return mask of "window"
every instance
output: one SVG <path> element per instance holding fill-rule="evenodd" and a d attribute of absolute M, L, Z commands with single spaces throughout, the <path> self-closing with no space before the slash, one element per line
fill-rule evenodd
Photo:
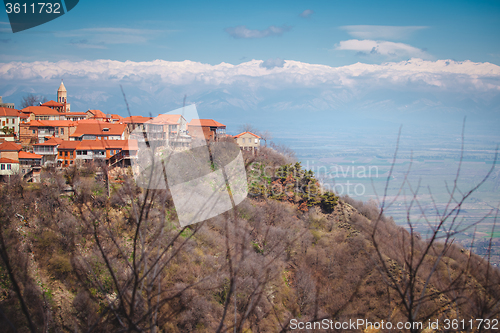
<path fill-rule="evenodd" d="M 7 164 L 7 170 L 11 170 L 11 164 Z"/>
<path fill-rule="evenodd" d="M 255 138 L 255 144 L 258 144 L 258 140 L 259 139 Z"/>
<path fill-rule="evenodd" d="M 63 156 L 63 152 L 61 151 L 59 151 L 59 157 L 62 157 Z"/>
<path fill-rule="evenodd" d="M 64 128 L 60 128 L 60 134 L 63 135 L 64 133 Z"/>
<path fill-rule="evenodd" d="M 5 170 L 5 164 L 1 164 L 0 167 L 1 170 Z"/>
<path fill-rule="evenodd" d="M 33 128 L 32 133 L 35 134 L 36 132 L 35 128 L 34 130 Z"/>
<path fill-rule="evenodd" d="M 73 158 L 73 152 L 70 152 L 70 157 Z"/>
<path fill-rule="evenodd" d="M 68 151 L 66 151 L 65 154 L 66 157 L 68 157 Z"/>

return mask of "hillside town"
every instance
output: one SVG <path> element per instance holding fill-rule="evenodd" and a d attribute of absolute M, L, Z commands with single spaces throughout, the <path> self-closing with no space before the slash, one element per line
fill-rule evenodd
<path fill-rule="evenodd" d="M 60 169 L 79 166 L 96 160 L 103 161 L 111 168 L 130 166 L 133 159 L 137 159 L 138 143 L 145 140 L 157 147 L 161 146 L 176 150 L 189 149 L 194 142 L 201 140 L 211 141 L 232 140 L 243 150 L 254 153 L 260 146 L 260 136 L 248 131 L 232 136 L 226 133 L 226 126 L 213 119 L 187 119 L 181 114 L 160 114 L 156 117 L 135 116 L 123 117 L 119 115 L 105 113 L 100 110 L 90 109 L 86 111 L 71 111 L 71 105 L 68 101 L 68 94 L 62 80 L 57 92 L 56 101 L 52 100 L 33 106 L 28 106 L 20 110 L 16 109 L 14 103 L 4 103 L 0 96 L 0 180 L 8 181 L 12 175 L 19 174 L 28 182 L 39 182 L 42 167 L 52 167 Z"/>

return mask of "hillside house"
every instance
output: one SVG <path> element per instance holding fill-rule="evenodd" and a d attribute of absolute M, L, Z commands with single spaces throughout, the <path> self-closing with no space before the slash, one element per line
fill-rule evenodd
<path fill-rule="evenodd" d="M 64 116 L 65 120 L 76 121 L 78 121 L 88 119 L 88 114 L 85 112 L 67 112 L 63 114 L 60 116 Z"/>
<path fill-rule="evenodd" d="M 0 145 L 0 158 L 7 158 L 9 159 L 18 161 L 18 155 L 22 148 L 21 146 L 15 143 L 7 141 L 6 141 L 1 144 Z"/>
<path fill-rule="evenodd" d="M 43 156 L 27 152 L 21 150 L 21 146 L 11 142 L 5 142 L 0 145 L 0 167 L 0 175 L 2 176 L 12 176 L 10 175 L 21 173 L 26 180 L 35 182 L 39 181 L 39 177 L 41 168 L 41 164 Z"/>
<path fill-rule="evenodd" d="M 40 176 L 43 156 L 41 155 L 23 151 L 20 151 L 18 156 L 19 160 L 19 164 L 20 172 L 24 179 L 29 182 L 40 182 Z"/>
<path fill-rule="evenodd" d="M 161 114 L 157 117 L 150 121 L 150 125 L 151 124 L 163 125 L 163 131 L 167 145 L 175 148 L 178 147 L 190 147 L 192 138 L 188 134 L 187 125 L 187 121 L 182 115 L 176 114 Z"/>
<path fill-rule="evenodd" d="M 26 123 L 20 125 L 20 141 L 26 144 L 43 143 L 47 137 L 51 137 L 53 136 L 65 140 L 69 140 L 71 134 L 75 132 L 77 126 L 76 122 L 65 120 L 55 120 L 43 121 L 33 120 L 32 122 Z"/>
<path fill-rule="evenodd" d="M 80 165 L 98 160 L 104 161 L 108 164 L 114 166 L 127 166 L 131 165 L 131 160 L 137 157 L 138 144 L 136 140 L 85 140 L 81 141 L 63 141 L 58 147 L 57 161 L 59 166 L 66 167 L 73 165 Z"/>
<path fill-rule="evenodd" d="M 76 154 L 76 149 L 77 147 L 80 143 L 80 141 L 63 141 L 57 148 L 57 165 L 63 167 L 67 167 L 75 164 Z"/>
<path fill-rule="evenodd" d="M 54 163 L 56 162 L 58 150 L 57 151 L 58 146 L 64 141 L 62 139 L 54 137 L 50 137 L 42 143 L 34 144 L 33 147 L 34 153 L 43 156 L 42 165 L 46 165 L 50 163 Z"/>
<path fill-rule="evenodd" d="M 1 130 L 6 127 L 7 129 L 11 131 L 15 134 L 19 134 L 20 113 L 18 110 L 11 108 L 0 107 L 0 130 Z M 2 131 L 1 134 L 9 134 Z"/>
<path fill-rule="evenodd" d="M 8 158 L 0 157 L 0 178 L 3 182 L 4 181 L 9 178 L 13 175 L 19 173 L 19 161 L 17 160 L 10 159 Z"/>
<path fill-rule="evenodd" d="M 188 133 L 194 138 L 199 140 L 200 139 L 216 141 L 223 137 L 226 137 L 226 126 L 212 119 L 192 119 L 188 124 Z"/>
<path fill-rule="evenodd" d="M 52 100 L 49 101 L 42 104 L 41 105 L 41 106 L 45 106 L 55 110 L 60 113 L 64 112 L 64 104 L 62 103 L 57 102 Z"/>
<path fill-rule="evenodd" d="M 260 148 L 260 143 L 261 137 L 253 133 L 249 132 L 244 132 L 234 136 L 234 138 L 236 142 L 240 147 L 240 149 L 248 151 L 252 151 L 253 153 Z"/>
<path fill-rule="evenodd" d="M 124 140 L 128 139 L 128 134 L 126 130 L 127 126 L 126 124 L 102 122 L 97 120 L 89 119 L 87 120 L 83 120 L 78 122 L 76 129 L 70 136 L 69 139 L 71 141 L 98 140 L 102 139 L 107 140 Z"/>

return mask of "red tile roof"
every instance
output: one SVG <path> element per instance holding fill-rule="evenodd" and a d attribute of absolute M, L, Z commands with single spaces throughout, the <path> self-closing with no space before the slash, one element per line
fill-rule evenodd
<path fill-rule="evenodd" d="M 121 136 L 125 130 L 126 124 L 115 123 L 101 122 L 97 122 L 79 121 L 76 130 L 70 137 L 79 137 L 83 135 L 111 136 Z M 104 131 L 107 127 L 108 131 Z"/>
<path fill-rule="evenodd" d="M 111 149 L 134 150 L 138 150 L 138 145 L 137 140 L 84 140 L 82 141 L 78 141 L 79 144 L 76 149 L 79 150 L 99 150 Z"/>
<path fill-rule="evenodd" d="M 63 104 L 52 100 L 49 101 L 44 103 L 43 102 L 42 106 L 53 107 L 60 107 L 64 106 Z"/>
<path fill-rule="evenodd" d="M 36 115 L 61 115 L 61 113 L 56 110 L 53 109 L 46 106 L 30 106 L 21 110 L 22 112 L 27 113 L 32 113 Z"/>
<path fill-rule="evenodd" d="M 80 143 L 77 147 L 76 149 L 79 150 L 105 150 L 106 148 L 104 142 L 106 140 L 82 140 L 84 141 L 80 141 Z"/>
<path fill-rule="evenodd" d="M 20 114 L 19 110 L 14 109 L 10 108 L 0 107 L 0 117 L 19 117 L 20 115 Z"/>
<path fill-rule="evenodd" d="M 93 117 L 98 118 L 106 118 L 106 113 L 105 115 L 102 111 L 98 110 L 90 110 L 86 111 L 89 112 L 93 114 Z"/>
<path fill-rule="evenodd" d="M 51 137 L 51 138 L 42 143 L 39 143 L 33 145 L 35 146 L 55 146 L 61 144 L 64 140 L 55 137 Z"/>
<path fill-rule="evenodd" d="M 125 140 L 123 141 L 127 141 L 124 145 L 122 149 L 125 150 L 137 151 L 138 149 L 138 141 L 136 140 Z"/>
<path fill-rule="evenodd" d="M 154 118 L 150 117 L 136 116 L 131 116 L 121 119 L 122 124 L 123 123 L 136 123 L 140 124 L 149 122 Z"/>
<path fill-rule="evenodd" d="M 66 127 L 77 126 L 77 122 L 72 121 L 68 120 L 34 120 L 27 124 L 31 127 Z"/>
<path fill-rule="evenodd" d="M 22 151 L 20 151 L 18 157 L 19 155 L 19 159 L 40 159 L 44 156 L 36 154 L 28 152 Z"/>
<path fill-rule="evenodd" d="M 159 120 L 175 123 L 179 123 L 179 118 L 180 120 L 181 115 L 175 114 L 159 114 L 158 117 L 154 118 L 159 121 L 161 121 Z"/>
<path fill-rule="evenodd" d="M 80 141 L 64 141 L 59 145 L 58 150 L 65 149 L 74 150 L 80 143 Z"/>
<path fill-rule="evenodd" d="M 66 116 L 87 116 L 87 113 L 85 112 L 64 112 L 66 113 L 62 113 L 61 115 Z"/>
<path fill-rule="evenodd" d="M 211 127 L 226 127 L 225 125 L 216 121 L 212 119 L 192 119 L 188 124 L 188 126 L 192 126 Z"/>
<path fill-rule="evenodd" d="M 0 163 L 4 163 L 19 164 L 19 161 L 6 158 L 0 158 Z"/>
<path fill-rule="evenodd" d="M 238 138 L 243 135 L 246 134 L 250 134 L 259 139 L 261 138 L 261 137 L 253 133 L 246 131 L 248 132 L 244 132 L 234 136 L 234 138 Z"/>
<path fill-rule="evenodd" d="M 21 146 L 12 142 L 8 141 L 4 141 L 1 145 L 0 143 L 0 151 L 19 151 L 23 148 Z"/>

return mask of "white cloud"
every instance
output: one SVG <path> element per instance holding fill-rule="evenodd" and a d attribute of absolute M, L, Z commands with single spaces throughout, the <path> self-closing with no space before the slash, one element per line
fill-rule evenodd
<path fill-rule="evenodd" d="M 337 50 L 341 50 L 356 51 L 360 54 L 367 55 L 380 55 L 391 58 L 401 58 L 403 57 L 410 58 L 414 57 L 428 59 L 431 55 L 420 49 L 407 44 L 385 41 L 363 40 L 351 39 L 353 40 L 342 41 L 334 48 Z"/>
<path fill-rule="evenodd" d="M 300 15 L 299 13 L 299 16 L 305 18 L 309 18 L 313 13 L 314 15 L 314 11 L 310 9 L 308 9 L 304 10 Z"/>
<path fill-rule="evenodd" d="M 0 63 L 0 96 L 14 87 L 29 87 L 41 93 L 49 93 L 56 88 L 63 77 L 67 88 L 73 86 L 72 98 L 80 101 L 80 109 L 97 108 L 115 110 L 121 106 L 119 84 L 123 85 L 130 102 L 136 101 L 134 108 L 146 112 L 182 103 L 184 94 L 188 94 L 190 100 L 204 105 L 205 109 L 217 109 L 230 106 L 247 110 L 280 108 L 313 109 L 338 109 L 350 101 L 361 100 L 370 94 L 381 96 L 378 91 L 405 92 L 412 96 L 453 96 L 449 100 L 458 101 L 465 98 L 477 101 L 491 101 L 492 96 L 498 96 L 500 92 L 500 66 L 489 63 L 461 62 L 449 60 L 430 61 L 418 59 L 380 64 L 357 63 L 347 66 L 333 67 L 288 60 L 266 60 L 268 66 L 263 66 L 263 60 L 254 60 L 236 65 L 224 63 L 213 65 L 190 61 L 174 62 L 159 60 L 143 62 L 103 60 L 72 62 L 68 61 L 50 62 L 18 62 Z M 396 98 L 401 93 L 389 93 Z"/>
<path fill-rule="evenodd" d="M 405 39 L 415 32 L 429 27 L 425 26 L 388 26 L 366 25 L 350 25 L 339 27 L 343 30 L 347 31 L 349 35 L 350 35 L 356 38 L 367 39 L 383 39 L 396 40 Z"/>
<path fill-rule="evenodd" d="M 259 66 L 263 68 L 271 69 L 277 67 L 283 67 L 285 63 L 286 62 L 282 59 L 280 58 L 272 59 L 272 58 L 262 62 Z"/>
<path fill-rule="evenodd" d="M 253 29 L 249 29 L 245 26 L 232 27 L 224 29 L 228 34 L 235 38 L 251 39 L 256 38 L 262 38 L 272 36 L 281 36 L 282 34 L 291 30 L 290 26 L 284 25 L 280 27 L 275 26 L 271 26 L 266 29 L 262 30 Z"/>
<path fill-rule="evenodd" d="M 45 61 L 0 63 L 0 79 L 7 81 L 18 80 L 47 80 L 66 76 L 70 76 L 95 80 L 125 80 L 134 77 L 135 80 L 145 80 L 152 76 L 159 77 L 161 82 L 177 85 L 190 84 L 196 82 L 203 82 L 207 84 L 229 84 L 236 81 L 254 78 L 268 79 L 274 77 L 286 78 L 301 84 L 320 84 L 327 81 L 334 82 L 339 82 L 345 79 L 352 79 L 367 76 L 371 79 L 382 79 L 390 77 L 390 81 L 396 80 L 411 79 L 417 76 L 422 78 L 427 76 L 439 81 L 450 75 L 465 76 L 471 80 L 481 80 L 485 78 L 500 80 L 500 66 L 489 63 L 477 63 L 469 61 L 460 62 L 451 60 L 429 61 L 415 58 L 407 61 L 395 62 L 388 62 L 380 65 L 359 63 L 340 67 L 333 67 L 288 60 L 274 59 L 267 60 L 279 61 L 279 66 L 265 67 L 262 60 L 254 60 L 236 65 L 225 63 L 213 65 L 189 61 L 175 62 L 160 60 L 145 62 L 102 60 L 74 62 L 67 61 L 51 62 Z M 425 80 L 428 84 L 432 81 Z"/>

